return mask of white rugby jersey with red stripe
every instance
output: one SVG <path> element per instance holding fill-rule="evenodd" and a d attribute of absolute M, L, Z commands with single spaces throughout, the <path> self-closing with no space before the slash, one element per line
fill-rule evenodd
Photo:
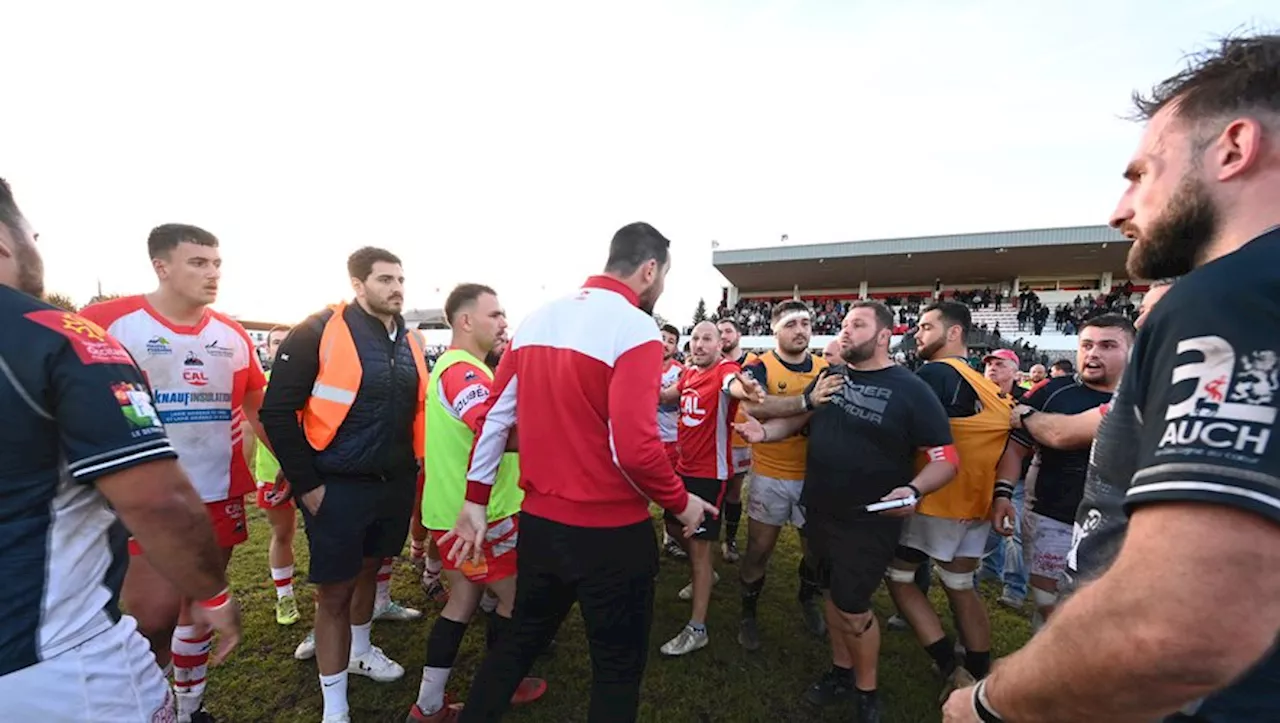
<path fill-rule="evenodd" d="M 689 477 L 726 480 L 732 475 L 732 425 L 740 402 L 728 393 L 729 384 L 742 369 L 736 362 L 722 358 L 705 369 L 695 366 L 688 366 L 679 379 L 680 401 L 679 429 L 677 443 L 679 458 L 676 472 Z"/>
<path fill-rule="evenodd" d="M 266 388 L 266 380 L 252 342 L 239 322 L 207 308 L 201 321 L 193 326 L 179 326 L 167 321 L 140 295 L 115 299 L 88 306 L 80 314 L 103 327 L 131 353 L 153 390 L 154 406 L 182 465 L 204 502 L 215 502 L 240 496 L 255 491 L 253 477 L 242 452 L 243 401 L 246 394 Z"/>

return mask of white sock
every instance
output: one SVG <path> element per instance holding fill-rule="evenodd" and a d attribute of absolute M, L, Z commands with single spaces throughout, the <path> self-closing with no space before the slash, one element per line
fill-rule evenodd
<path fill-rule="evenodd" d="M 372 621 L 363 625 L 351 625 L 351 641 L 350 658 L 354 659 L 367 653 L 372 649 L 371 636 Z"/>
<path fill-rule="evenodd" d="M 498 605 L 499 601 L 498 597 L 490 591 L 486 590 L 481 600 L 479 605 L 482 610 L 487 613 L 493 613 Z"/>
<path fill-rule="evenodd" d="M 424 576 L 435 579 L 439 577 L 442 571 L 442 561 L 428 557 L 426 561 Z"/>
<path fill-rule="evenodd" d="M 293 586 L 294 566 L 290 565 L 285 567 L 279 568 L 271 567 L 271 574 L 274 582 L 278 599 L 288 596 L 294 596 Z"/>
<path fill-rule="evenodd" d="M 423 714 L 430 715 L 440 710 L 444 704 L 444 694 L 446 685 L 450 675 L 451 668 L 442 668 L 424 667 L 417 700 L 417 706 Z"/>
<path fill-rule="evenodd" d="M 389 605 L 391 601 L 390 592 L 390 583 L 392 571 L 392 558 L 382 558 L 380 567 L 377 574 L 376 581 L 376 589 L 374 609 L 377 610 Z"/>
<path fill-rule="evenodd" d="M 347 697 L 348 674 L 345 670 L 333 675 L 319 675 L 321 685 L 324 705 L 323 712 L 324 717 L 336 716 L 349 712 Z"/>

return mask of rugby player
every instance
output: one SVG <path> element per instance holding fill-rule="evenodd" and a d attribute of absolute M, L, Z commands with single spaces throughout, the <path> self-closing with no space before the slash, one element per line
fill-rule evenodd
<path fill-rule="evenodd" d="M 169 224 L 153 228 L 146 242 L 159 287 L 149 294 L 123 297 L 91 305 L 80 312 L 120 341 L 137 362 L 153 389 L 155 409 L 193 485 L 205 503 L 213 525 L 225 570 L 233 548 L 248 539 L 244 497 L 256 488 L 243 448 L 245 424 L 263 439 L 259 416 L 266 380 L 254 345 L 239 322 L 209 308 L 216 300 L 222 270 L 218 239 L 206 230 L 191 225 Z M 190 602 L 151 562 L 137 539 L 129 541 L 130 561 L 122 592 L 122 604 L 138 621 L 139 629 L 150 641 L 157 660 L 167 671 L 172 663 L 179 723 L 206 721 L 213 719 L 202 707 L 213 630 L 192 618 Z"/>
<path fill-rule="evenodd" d="M 677 469 L 689 493 L 719 505 L 732 471 L 730 429 L 740 401 L 764 401 L 764 392 L 756 381 L 744 375 L 740 366 L 722 356 L 718 329 L 712 322 L 704 321 L 695 326 L 691 338 L 690 365 L 683 371 L 676 384 L 662 390 L 660 400 L 667 403 L 678 401 L 680 407 Z M 678 635 L 660 647 L 661 653 L 670 656 L 684 655 L 705 647 L 709 641 L 706 624 L 714 575 L 711 544 L 719 539 L 719 519 L 712 518 L 705 521 L 684 544 L 691 563 L 693 580 L 679 597 L 693 600 L 691 618 Z M 669 511 L 664 518 L 668 534 L 677 539 L 683 539 L 681 522 Z"/>
<path fill-rule="evenodd" d="M 783 527 L 789 523 L 801 532 L 802 557 L 798 569 L 799 584 L 798 599 L 804 624 L 812 635 L 821 636 L 826 633 L 818 576 L 807 556 L 807 543 L 803 536 L 804 516 L 799 503 L 804 483 L 806 443 L 805 437 L 790 437 L 752 446 L 752 462 L 749 489 L 747 549 L 740 568 L 742 611 L 738 640 L 746 650 L 755 651 L 761 646 L 756 612 L 759 597 L 763 589 L 768 563 Z M 803 301 L 787 300 L 774 305 L 771 316 L 771 326 L 775 335 L 776 347 L 748 363 L 746 369 L 769 395 L 761 402 L 743 404 L 744 412 L 761 420 L 802 414 L 810 409 L 803 391 L 828 366 L 825 360 L 809 352 L 809 344 L 812 337 L 811 312 Z"/>
<path fill-rule="evenodd" d="M 426 474 L 420 515 L 433 540 L 437 542 L 457 518 L 465 496 L 466 472 L 480 417 L 491 392 L 492 371 L 482 360 L 491 353 L 507 329 L 505 313 L 493 288 L 477 284 L 461 284 L 447 297 L 443 313 L 452 330 L 451 348 L 438 359 L 432 371 L 427 400 Z M 488 648 L 492 648 L 509 629 L 515 600 L 518 514 L 524 493 L 520 490 L 518 454 L 508 453 L 503 457 L 488 507 L 489 525 L 480 560 L 444 561 L 444 574 L 449 583 L 450 598 L 430 630 L 418 698 L 407 716 L 408 723 L 442 723 L 455 720 L 461 704 L 449 702 L 444 693 L 467 626 L 487 589 L 497 596 L 496 614 L 488 616 Z M 515 704 L 529 703 L 546 693 L 546 681 L 525 677 L 511 701 Z"/>
<path fill-rule="evenodd" d="M 43 268 L 33 233 L 14 202 L 7 183 L 0 178 L 0 344 L 0 404 L 7 416 L 0 430 L 0 566 L 7 573 L 0 600 L 0 720 L 20 722 L 81 720 L 162 723 L 174 720 L 173 694 L 145 638 L 138 634 L 134 616 L 122 615 L 117 603 L 128 558 L 126 525 L 148 549 L 148 562 L 176 595 L 193 602 L 188 619 L 219 634 L 213 664 L 223 661 L 240 639 L 239 607 L 228 590 L 223 554 L 216 542 L 206 508 L 184 472 L 158 415 L 149 385 L 124 348 L 92 321 L 37 300 L 43 293 Z"/>
<path fill-rule="evenodd" d="M 751 448 L 736 431 L 731 430 L 733 455 L 733 473 L 727 488 L 723 505 L 724 539 L 721 546 L 722 557 L 726 562 L 735 563 L 740 560 L 737 538 L 742 512 L 742 494 L 745 478 L 751 467 L 752 455 Z M 741 328 L 734 319 L 721 319 L 715 323 L 720 334 L 722 356 L 744 368 L 756 360 L 758 356 L 753 352 L 741 350 Z M 734 423 L 746 421 L 746 412 L 740 407 Z"/>

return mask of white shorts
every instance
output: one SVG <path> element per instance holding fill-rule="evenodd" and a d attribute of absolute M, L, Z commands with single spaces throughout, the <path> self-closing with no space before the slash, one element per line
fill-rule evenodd
<path fill-rule="evenodd" d="M 800 499 L 804 481 L 782 480 L 751 473 L 748 485 L 748 504 L 747 513 L 749 518 L 765 524 L 781 527 L 789 522 L 798 529 L 803 528 L 805 522 L 803 512 L 800 506 Z"/>
<path fill-rule="evenodd" d="M 752 460 L 751 448 L 748 445 L 743 447 L 732 447 L 733 475 L 746 474 L 750 468 Z"/>
<path fill-rule="evenodd" d="M 0 721 L 91 721 L 98 723 L 173 723 L 176 719 L 171 691 L 146 640 L 137 632 L 135 619 L 126 615 L 112 627 L 82 644 L 54 657 L 0 678 Z"/>
<path fill-rule="evenodd" d="M 1048 578 L 1054 580 L 1059 580 L 1065 568 L 1066 560 L 1072 544 L 1073 526 L 1030 511 L 1023 518 L 1023 555 L 1028 574 Z"/>
<path fill-rule="evenodd" d="M 979 559 L 983 556 L 991 526 L 988 521 L 964 521 L 938 517 L 918 513 L 906 519 L 900 540 L 900 545 L 926 553 L 931 559 L 941 562 L 950 562 L 959 558 Z"/>

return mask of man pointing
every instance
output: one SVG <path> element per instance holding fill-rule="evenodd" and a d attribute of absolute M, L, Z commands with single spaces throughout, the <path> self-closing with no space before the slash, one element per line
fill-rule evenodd
<path fill-rule="evenodd" d="M 658 329 L 650 315 L 670 266 L 669 241 L 648 224 L 638 223 L 621 228 L 613 237 L 604 274 L 589 278 L 583 288 L 534 312 L 515 334 L 500 364 L 474 445 L 465 503 L 453 530 L 441 539 L 441 550 L 456 560 L 469 558 L 482 546 L 487 528 L 486 511 L 503 453 L 521 432 L 520 482 L 525 494 L 520 520 L 516 599 L 512 628 L 481 666 L 460 721 L 499 721 L 517 687 L 576 601 L 580 605 L 591 650 L 593 681 L 587 720 L 593 723 L 636 721 L 641 680 L 646 662 L 658 560 L 656 540 L 648 509 L 649 498 L 676 516 L 688 537 L 717 509 L 688 492 L 668 460 L 658 436 L 656 416 L 663 351 Z"/>

